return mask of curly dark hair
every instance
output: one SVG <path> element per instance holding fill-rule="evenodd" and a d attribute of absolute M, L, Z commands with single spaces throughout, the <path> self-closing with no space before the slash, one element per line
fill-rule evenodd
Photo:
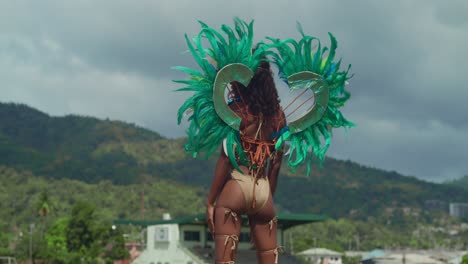
<path fill-rule="evenodd" d="M 261 114 L 266 117 L 270 117 L 278 113 L 280 109 L 280 101 L 273 77 L 273 74 L 270 68 L 270 63 L 266 61 L 262 61 L 256 71 L 253 77 L 247 87 L 238 82 L 231 83 L 232 87 L 232 95 L 236 98 L 241 99 L 249 108 L 251 114 L 256 115 Z"/>

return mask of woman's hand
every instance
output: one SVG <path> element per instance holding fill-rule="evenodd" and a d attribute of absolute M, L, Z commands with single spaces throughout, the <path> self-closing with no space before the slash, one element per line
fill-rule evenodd
<path fill-rule="evenodd" d="M 215 235 L 214 220 L 214 207 L 212 204 L 208 204 L 207 206 L 206 215 L 206 220 L 211 234 L 214 242 L 215 239 Z"/>

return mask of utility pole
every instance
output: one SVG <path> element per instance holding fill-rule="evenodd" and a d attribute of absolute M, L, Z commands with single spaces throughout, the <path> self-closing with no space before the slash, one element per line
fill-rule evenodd
<path fill-rule="evenodd" d="M 32 239 L 34 225 L 32 222 L 30 225 L 30 240 L 29 247 L 30 259 L 30 263 L 32 264 L 33 262 L 33 248 L 32 243 L 33 237 Z"/>
<path fill-rule="evenodd" d="M 356 243 L 356 248 L 359 252 L 360 244 L 360 237 L 358 233 L 355 237 Z"/>
<path fill-rule="evenodd" d="M 292 255 L 293 253 L 293 249 L 294 251 L 293 245 L 292 232 L 290 232 L 289 235 L 290 245 L 290 249 Z"/>
<path fill-rule="evenodd" d="M 145 219 L 144 214 L 145 214 L 144 201 L 144 189 L 142 189 L 141 196 L 141 217 L 143 221 Z"/>

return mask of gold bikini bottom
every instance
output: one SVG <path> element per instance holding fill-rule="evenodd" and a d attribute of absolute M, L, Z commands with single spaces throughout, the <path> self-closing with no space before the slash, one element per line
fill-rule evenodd
<path fill-rule="evenodd" d="M 236 181 L 239 185 L 243 193 L 245 198 L 246 208 L 246 213 L 249 215 L 255 214 L 262 209 L 268 200 L 270 193 L 270 187 L 269 182 L 267 177 L 257 178 L 256 183 L 255 182 L 255 178 L 251 175 L 247 175 L 243 174 L 236 170 L 231 173 L 231 178 Z"/>

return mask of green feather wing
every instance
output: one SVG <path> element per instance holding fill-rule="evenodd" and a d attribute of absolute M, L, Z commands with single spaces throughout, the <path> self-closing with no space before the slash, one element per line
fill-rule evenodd
<path fill-rule="evenodd" d="M 280 77 L 287 82 L 289 77 L 301 72 L 311 72 L 318 75 L 325 86 L 320 89 L 328 89 L 327 98 L 327 105 L 321 106 L 323 113 L 320 119 L 308 127 L 295 131 L 291 131 L 287 138 L 281 139 L 280 143 L 276 145 L 277 150 L 288 139 L 290 147 L 290 154 L 288 160 L 288 164 L 293 170 L 300 165 L 306 163 L 307 165 L 307 175 L 309 175 L 311 161 L 314 155 L 322 165 L 326 152 L 331 143 L 332 134 L 330 129 L 341 127 L 348 128 L 356 125 L 346 119 L 338 109 L 344 106 L 346 101 L 350 98 L 350 93 L 344 89 L 345 82 L 352 77 L 348 76 L 350 65 L 346 71 L 340 71 L 341 60 L 334 62 L 337 45 L 337 41 L 333 35 L 329 33 L 331 43 L 330 48 L 322 46 L 320 42 L 317 38 L 305 35 L 301 26 L 298 22 L 298 30 L 303 38 L 298 42 L 292 39 L 281 40 L 273 38 L 266 38 L 271 41 L 270 46 L 278 51 L 273 57 L 273 62 L 277 65 L 280 70 Z"/>
<path fill-rule="evenodd" d="M 179 125 L 185 117 L 190 122 L 187 131 L 188 139 L 184 148 L 195 157 L 202 153 L 204 157 L 208 157 L 215 152 L 222 143 L 223 139 L 227 138 L 229 160 L 238 168 L 235 156 L 242 157 L 243 153 L 238 136 L 238 131 L 230 127 L 218 116 L 213 99 L 213 87 L 219 70 L 228 65 L 238 63 L 243 64 L 254 71 L 267 53 L 267 47 L 261 47 L 252 53 L 253 43 L 253 22 L 247 23 L 238 18 L 234 18 L 234 29 L 227 25 L 222 25 L 219 31 L 200 21 L 201 29 L 200 33 L 192 38 L 185 36 L 189 51 L 200 69 L 195 69 L 179 66 L 172 68 L 189 74 L 189 79 L 174 81 L 185 86 L 176 91 L 189 91 L 194 93 L 188 98 L 178 110 L 177 117 Z M 216 68 L 207 60 L 207 56 L 211 57 L 217 64 Z M 230 146 L 236 146 L 233 150 Z"/>

